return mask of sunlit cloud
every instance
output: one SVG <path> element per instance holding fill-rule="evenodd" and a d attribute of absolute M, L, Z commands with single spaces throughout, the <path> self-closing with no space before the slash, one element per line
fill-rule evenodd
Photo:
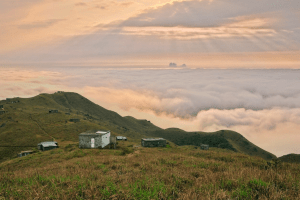
<path fill-rule="evenodd" d="M 60 21 L 64 21 L 64 19 L 49 19 L 51 20 L 41 21 L 34 22 L 30 24 L 23 24 L 19 26 L 19 28 L 24 29 L 28 29 L 41 28 L 45 28 L 53 25 L 60 22 Z"/>
<path fill-rule="evenodd" d="M 155 1 L 135 1 L 131 0 L 125 1 L 80 1 L 76 0 L 64 1 L 45 0 L 41 1 L 30 1 L 18 5 L 14 5 L 6 0 L 1 5 L 11 11 L 3 10 L 6 14 L 1 13 L 0 52 L 1 63 L 18 62 L 36 63 L 41 62 L 71 63 L 92 62 L 100 64 L 111 62 L 110 65 L 128 62 L 129 55 L 132 65 L 147 63 L 163 65 L 156 59 L 157 55 L 168 58 L 178 56 L 182 54 L 199 54 L 193 58 L 201 57 L 206 53 L 228 53 L 228 57 L 236 60 L 232 62 L 226 62 L 211 60 L 206 65 L 213 62 L 214 68 L 227 63 L 227 67 L 233 66 L 250 67 L 248 63 L 237 57 L 233 58 L 237 53 L 244 52 L 258 53 L 267 52 L 277 52 L 278 56 L 286 53 L 295 54 L 300 51 L 300 31 L 299 26 L 295 19 L 299 18 L 299 12 L 296 8 L 298 4 L 293 1 L 286 2 L 280 1 L 263 0 L 254 2 L 242 0 L 194 1 L 173 1 L 169 0 Z M 200 67 L 202 63 L 196 59 L 192 60 L 188 59 L 179 61 L 193 67 Z M 281 68 L 284 65 L 294 69 L 297 63 L 283 59 L 280 63 Z M 260 60 L 248 61 L 254 65 L 263 68 L 264 64 L 259 61 L 263 58 L 255 57 Z M 278 63 L 271 60 L 266 67 L 274 66 L 278 69 Z M 142 60 L 143 56 L 147 56 L 150 60 Z M 167 60 L 166 64 L 173 60 Z"/>
<path fill-rule="evenodd" d="M 199 39 L 222 38 L 228 38 L 235 37 L 233 38 L 246 37 L 254 37 L 252 36 L 261 37 L 271 37 L 276 35 L 276 31 L 272 29 L 260 28 L 252 29 L 254 28 L 236 27 L 231 27 L 236 25 L 231 25 L 227 26 L 216 27 L 206 28 L 201 28 L 179 27 L 127 27 L 123 28 L 123 32 L 121 34 L 127 35 L 146 36 L 157 36 L 164 39 L 177 39 L 182 40 Z M 236 24 L 240 26 L 243 24 Z"/>
<path fill-rule="evenodd" d="M 163 128 L 176 127 L 189 131 L 214 131 L 222 129 L 227 129 L 239 132 L 252 142 L 278 156 L 289 153 L 300 153 L 297 142 L 300 138 L 298 131 L 300 127 L 300 93 L 299 70 L 194 70 L 183 68 L 154 68 L 150 69 L 140 68 L 102 68 L 93 68 L 83 67 L 67 68 L 54 68 L 46 70 L 42 68 L 22 68 L 0 68 L 2 78 L 0 82 L 1 88 L 0 99 L 17 96 L 24 97 L 31 97 L 43 92 L 50 93 L 57 91 L 71 91 L 79 93 L 101 106 L 119 113 L 123 116 L 129 115 L 141 119 L 146 119 Z"/>
<path fill-rule="evenodd" d="M 124 20 L 139 12 L 138 10 L 146 8 L 146 5 L 137 2 L 129 1 L 80 1 L 76 0 L 64 1 L 42 0 L 42 1 L 31 0 L 24 2 L 18 1 L 18 3 L 9 0 L 5 0 L 0 2 L 0 18 L 2 19 L 0 23 L 1 30 L 0 35 L 0 54 L 26 49 L 26 51 L 38 48 L 51 47 L 55 46 L 71 38 L 81 35 L 90 34 L 95 31 L 95 26 L 100 23 L 107 24 L 119 20 Z M 96 7 L 104 8 L 102 10 L 94 9 Z"/>
<path fill-rule="evenodd" d="M 78 2 L 80 3 L 76 3 L 75 6 L 87 6 L 87 4 L 83 2 Z"/>

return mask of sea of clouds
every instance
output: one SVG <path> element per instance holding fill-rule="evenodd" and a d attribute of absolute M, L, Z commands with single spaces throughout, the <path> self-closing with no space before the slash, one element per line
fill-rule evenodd
<path fill-rule="evenodd" d="M 300 153 L 298 146 L 300 139 L 300 70 L 244 69 L 235 70 L 172 68 L 112 68 L 78 67 L 37 68 L 29 67 L 1 67 L 0 94 L 0 99 L 17 96 L 24 97 L 31 97 L 43 92 L 51 93 L 60 90 L 77 92 L 106 108 L 113 110 L 123 115 L 131 115 L 138 118 L 146 118 L 155 124 L 163 128 L 176 127 L 189 131 L 213 131 L 223 129 L 229 129 L 239 132 L 252 142 L 264 149 L 269 151 L 278 156 L 290 153 Z"/>

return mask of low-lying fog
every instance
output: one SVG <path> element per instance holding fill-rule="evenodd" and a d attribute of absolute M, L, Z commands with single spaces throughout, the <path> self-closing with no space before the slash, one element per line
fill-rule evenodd
<path fill-rule="evenodd" d="M 13 97 L 31 97 L 43 92 L 50 93 L 60 90 L 76 92 L 104 107 L 117 112 L 123 116 L 128 115 L 142 119 L 146 118 L 156 125 L 163 128 L 176 127 L 189 131 L 213 131 L 223 129 L 229 129 L 239 132 L 256 145 L 278 156 L 290 153 L 300 153 L 299 143 L 300 139 L 300 70 L 273 70 L 269 69 L 261 70 L 219 70 L 179 68 L 113 68 L 65 67 L 56 68 L 18 67 L 0 67 L 1 76 L 0 83 L 0 98 Z"/>

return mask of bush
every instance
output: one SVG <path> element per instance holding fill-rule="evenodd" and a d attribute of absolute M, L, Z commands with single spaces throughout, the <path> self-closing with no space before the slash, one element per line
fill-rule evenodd
<path fill-rule="evenodd" d="M 120 156 L 121 154 L 123 156 L 134 152 L 134 150 L 130 148 L 126 147 L 122 147 L 121 150 Z"/>

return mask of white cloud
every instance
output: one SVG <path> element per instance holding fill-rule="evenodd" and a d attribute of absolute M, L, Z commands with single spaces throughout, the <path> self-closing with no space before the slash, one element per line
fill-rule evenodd
<path fill-rule="evenodd" d="M 156 69 L 128 68 L 117 68 L 59 67 L 61 68 L 38 69 L 0 68 L 2 79 L 0 80 L 1 88 L 0 99 L 16 96 L 25 97 L 33 96 L 43 92 L 53 92 L 58 90 L 78 92 L 102 106 L 115 111 L 123 115 L 131 115 L 141 118 L 146 118 L 155 124 L 164 128 L 171 127 L 178 127 L 188 131 L 213 131 L 221 129 L 229 129 L 239 132 L 251 141 L 261 147 L 278 155 L 290 153 L 300 153 L 295 140 L 299 141 L 300 115 L 300 70 L 217 70 L 165 68 Z"/>

